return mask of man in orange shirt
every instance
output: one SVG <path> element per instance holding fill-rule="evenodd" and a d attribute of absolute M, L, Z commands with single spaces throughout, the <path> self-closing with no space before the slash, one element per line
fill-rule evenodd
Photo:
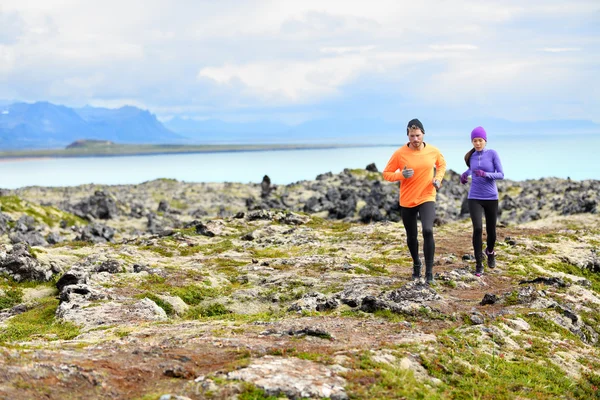
<path fill-rule="evenodd" d="M 427 284 L 433 284 L 433 267 L 435 248 L 433 233 L 433 224 L 435 217 L 435 208 L 436 192 L 440 187 L 446 171 L 446 163 L 442 154 L 436 147 L 427 144 L 423 141 L 425 132 L 422 123 L 416 118 L 408 122 L 407 131 L 409 142 L 394 152 L 383 172 L 383 178 L 388 181 L 395 182 L 400 182 L 400 194 L 399 203 L 401 207 L 401 215 L 407 236 L 407 243 L 413 262 L 413 280 L 419 280 L 421 276 L 421 270 L 422 264 L 419 258 L 419 250 L 417 220 L 417 216 L 420 216 L 424 243 L 423 248 L 426 270 L 426 280 Z"/>

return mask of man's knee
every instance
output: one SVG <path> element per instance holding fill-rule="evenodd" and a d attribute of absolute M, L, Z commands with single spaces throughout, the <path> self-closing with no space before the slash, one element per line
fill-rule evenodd
<path fill-rule="evenodd" d="M 427 238 L 428 237 L 433 237 L 433 227 L 429 228 L 423 228 L 423 237 Z"/>

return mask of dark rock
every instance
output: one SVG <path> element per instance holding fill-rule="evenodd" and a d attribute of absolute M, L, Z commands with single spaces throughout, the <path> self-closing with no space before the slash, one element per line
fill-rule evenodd
<path fill-rule="evenodd" d="M 108 260 L 103 262 L 95 268 L 95 272 L 103 272 L 116 273 L 121 272 L 121 267 L 118 261 L 114 260 Z"/>
<path fill-rule="evenodd" d="M 50 266 L 41 265 L 40 263 L 29 251 L 28 245 L 24 243 L 18 243 L 13 246 L 12 250 L 7 253 L 5 257 L 0 258 L 0 273 L 6 273 L 18 282 L 25 281 L 49 281 L 55 273 L 54 269 Z"/>
<path fill-rule="evenodd" d="M 367 165 L 365 169 L 370 172 L 379 172 L 377 168 L 375 163 L 370 163 L 372 164 Z"/>
<path fill-rule="evenodd" d="M 524 284 L 529 284 L 534 283 L 532 284 L 542 283 L 548 285 L 552 285 L 560 287 L 565 287 L 567 286 L 565 282 L 561 279 L 557 277 L 540 277 L 530 280 L 522 280 L 518 283 L 521 285 Z"/>
<path fill-rule="evenodd" d="M 118 210 L 115 202 L 110 195 L 103 191 L 96 191 L 95 194 L 87 199 L 80 202 L 71 207 L 67 207 L 67 210 L 84 219 L 91 221 L 95 219 L 112 219 L 118 216 Z"/>
<path fill-rule="evenodd" d="M 50 245 L 57 244 L 63 241 L 63 239 L 59 234 L 55 232 L 51 232 L 46 236 L 46 240 Z"/>
<path fill-rule="evenodd" d="M 1 212 L 0 213 L 0 235 L 2 235 L 8 232 L 9 228 L 8 223 L 14 221 L 8 215 Z"/>
<path fill-rule="evenodd" d="M 161 200 L 159 203 L 157 210 L 157 212 L 168 212 L 169 210 L 169 203 L 165 200 Z"/>
<path fill-rule="evenodd" d="M 15 225 L 14 230 L 17 232 L 24 233 L 28 232 L 36 230 L 35 229 L 35 221 L 33 217 L 26 215 L 22 215 L 17 221 Z"/>
<path fill-rule="evenodd" d="M 114 229 L 105 225 L 97 223 L 94 223 L 83 228 L 81 235 L 76 238 L 76 240 L 81 241 L 87 241 L 95 243 L 103 243 L 112 241 L 115 233 Z"/>
<path fill-rule="evenodd" d="M 30 246 L 47 246 L 48 242 L 44 238 L 39 232 L 29 231 L 31 232 L 18 232 L 12 233 L 8 236 L 13 244 L 18 243 L 25 243 Z"/>
<path fill-rule="evenodd" d="M 497 303 L 499 300 L 498 296 L 494 294 L 492 294 L 486 293 L 480 303 L 482 305 L 491 305 Z"/>
<path fill-rule="evenodd" d="M 67 272 L 60 277 L 56 284 L 57 289 L 61 292 L 64 287 L 72 285 L 87 284 L 89 276 L 89 273 L 82 269 L 73 268 Z"/>
<path fill-rule="evenodd" d="M 215 232 L 212 230 L 206 225 L 200 222 L 200 223 L 196 225 L 196 233 L 198 233 L 198 234 L 210 237 L 214 237 L 215 236 Z"/>

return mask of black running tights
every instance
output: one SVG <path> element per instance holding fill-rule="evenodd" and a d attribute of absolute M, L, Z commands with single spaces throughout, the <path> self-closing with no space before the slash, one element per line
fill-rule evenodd
<path fill-rule="evenodd" d="M 496 226 L 498 210 L 498 200 L 484 200 L 468 199 L 468 205 L 473 227 L 473 234 L 472 239 L 475 256 L 477 260 L 481 260 L 482 256 L 482 215 L 485 214 L 486 223 L 487 245 L 488 252 L 493 252 L 496 240 Z"/>
<path fill-rule="evenodd" d="M 431 268 L 434 260 L 435 246 L 433 234 L 433 227 L 435 216 L 435 202 L 425 202 L 415 207 L 407 208 L 402 206 L 401 215 L 407 236 L 407 244 L 414 264 L 420 264 L 419 257 L 418 229 L 417 226 L 417 215 L 421 218 L 422 231 L 424 242 L 423 250 L 424 250 L 425 265 Z"/>

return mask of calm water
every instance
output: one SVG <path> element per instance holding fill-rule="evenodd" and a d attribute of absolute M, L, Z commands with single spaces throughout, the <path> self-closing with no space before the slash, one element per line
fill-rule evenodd
<path fill-rule="evenodd" d="M 345 168 L 364 168 L 372 162 L 381 171 L 398 145 L 390 146 L 333 149 L 245 152 L 109 157 L 67 158 L 0 162 L 0 188 L 12 189 L 27 186 L 71 186 L 90 183 L 101 184 L 134 184 L 159 178 L 169 178 L 190 182 L 252 182 L 259 183 L 264 175 L 268 175 L 273 183 L 286 184 L 302 180 L 312 180 L 319 174 L 327 172 L 339 173 Z M 498 152 L 502 161 L 506 178 L 513 180 L 537 179 L 544 177 L 570 178 L 575 180 L 600 179 L 600 137 L 596 135 L 586 135 L 581 137 L 573 136 L 551 136 L 540 138 L 504 137 L 487 144 Z M 470 148 L 468 140 L 431 137 L 429 142 L 439 148 L 445 156 L 449 169 L 462 173 L 465 169 L 463 155 Z"/>

